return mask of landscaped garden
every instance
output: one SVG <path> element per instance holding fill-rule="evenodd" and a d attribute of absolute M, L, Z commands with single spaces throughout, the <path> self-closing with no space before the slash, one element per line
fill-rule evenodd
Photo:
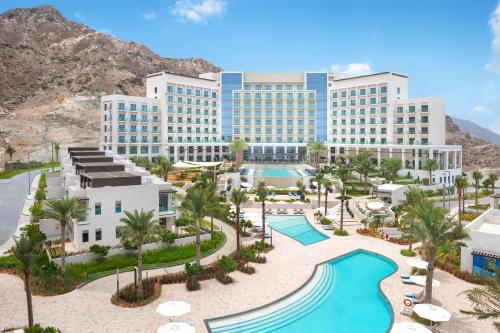
<path fill-rule="evenodd" d="M 52 163 L 45 163 L 41 165 L 31 168 L 21 168 L 7 169 L 0 171 L 0 179 L 9 179 L 19 174 L 28 172 L 29 171 L 39 170 L 44 169 L 49 169 L 53 167 L 57 167 L 59 166 L 59 162 L 54 162 Z"/>

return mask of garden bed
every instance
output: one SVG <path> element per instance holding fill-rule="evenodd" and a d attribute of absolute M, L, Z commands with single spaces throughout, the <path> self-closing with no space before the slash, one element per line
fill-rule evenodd
<path fill-rule="evenodd" d="M 137 294 L 138 288 L 132 283 L 127 285 L 120 290 L 119 294 L 114 294 L 111 299 L 111 303 L 118 306 L 123 307 L 130 308 L 143 306 L 148 304 L 158 299 L 161 293 L 161 285 L 156 278 L 151 278 L 147 279 L 143 279 L 143 297 L 139 300 Z"/>

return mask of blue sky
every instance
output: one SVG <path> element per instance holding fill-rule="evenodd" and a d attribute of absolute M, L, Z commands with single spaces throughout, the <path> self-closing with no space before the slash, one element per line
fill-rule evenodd
<path fill-rule="evenodd" d="M 0 4 L 0 13 L 15 7 L 27 7 L 47 3 L 53 5 L 66 17 L 121 39 L 142 43 L 163 57 L 201 57 L 227 70 L 262 71 L 284 71 L 329 70 L 351 74 L 385 71 L 394 71 L 409 75 L 410 96 L 439 96 L 447 99 L 447 114 L 473 121 L 500 134 L 500 3 L 496 0 L 421 0 L 355 1 L 313 0 L 306 1 L 274 0 L 125 0 L 120 1 L 74 0 L 2 0 Z"/>

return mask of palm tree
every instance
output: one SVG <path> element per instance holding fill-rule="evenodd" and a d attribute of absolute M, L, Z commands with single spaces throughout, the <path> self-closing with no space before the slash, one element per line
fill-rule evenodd
<path fill-rule="evenodd" d="M 168 174 L 173 170 L 173 166 L 170 160 L 165 157 L 166 156 L 159 155 L 156 160 L 155 165 L 159 176 L 165 180 L 168 180 Z"/>
<path fill-rule="evenodd" d="M 482 173 L 478 170 L 474 170 L 472 174 L 472 177 L 474 181 L 473 186 L 475 190 L 475 205 L 477 208 L 478 204 L 478 191 L 479 191 L 481 187 L 481 183 L 480 182 L 483 177 Z"/>
<path fill-rule="evenodd" d="M 365 185 L 366 187 L 368 176 L 368 174 L 374 170 L 375 169 L 371 159 L 362 157 L 358 159 L 355 164 L 355 170 L 359 173 L 361 177 L 363 177 Z"/>
<path fill-rule="evenodd" d="M 28 322 L 30 327 L 32 327 L 34 323 L 33 316 L 33 310 L 31 290 L 31 266 L 33 262 L 40 253 L 41 252 L 44 239 L 43 235 L 36 228 L 36 232 L 26 234 L 22 234 L 20 238 L 13 238 L 16 245 L 13 251 L 14 254 L 21 264 L 23 269 L 24 279 L 24 284 L 26 295 L 28 314 Z"/>
<path fill-rule="evenodd" d="M 500 271 L 497 270 L 496 274 L 488 279 L 488 284 L 486 288 L 474 288 L 466 291 L 465 294 L 470 301 L 474 304 L 473 310 L 461 310 L 462 313 L 468 314 L 480 320 L 489 319 L 496 319 L 500 318 Z M 500 333 L 500 322 L 493 322 L 493 324 Z"/>
<path fill-rule="evenodd" d="M 468 234 L 463 228 L 461 224 L 450 221 L 445 218 L 446 212 L 441 208 L 433 205 L 433 203 L 425 199 L 412 209 L 415 220 L 410 222 L 409 229 L 410 234 L 417 240 L 422 242 L 422 247 L 425 258 L 428 261 L 424 303 L 431 303 L 432 299 L 432 284 L 437 251 L 438 247 L 451 244 L 456 244 L 460 241 L 468 238 Z"/>
<path fill-rule="evenodd" d="M 236 257 L 238 260 L 241 256 L 240 241 L 240 211 L 241 205 L 248 201 L 248 198 L 245 193 L 240 189 L 234 189 L 231 194 L 231 202 L 235 205 L 236 209 L 236 228 L 237 244 Z"/>
<path fill-rule="evenodd" d="M 137 272 L 138 294 L 138 298 L 140 299 L 143 293 L 142 276 L 142 246 L 147 241 L 156 241 L 160 239 L 161 232 L 161 228 L 158 221 L 154 219 L 154 210 L 148 211 L 141 210 L 141 211 L 134 210 L 134 212 L 124 211 L 125 216 L 119 220 L 127 225 L 120 229 L 120 236 L 122 241 L 127 241 L 133 244 L 137 247 Z"/>
<path fill-rule="evenodd" d="M 263 229 L 262 236 L 262 242 L 265 243 L 265 201 L 268 194 L 268 192 L 266 188 L 265 184 L 266 183 L 261 181 L 258 185 L 256 194 L 258 199 L 261 203 L 262 211 L 262 231 Z"/>
<path fill-rule="evenodd" d="M 181 209 L 186 215 L 190 217 L 195 226 L 195 243 L 196 263 L 200 265 L 201 255 L 201 224 L 204 217 L 210 213 L 210 200 L 208 196 L 207 190 L 201 187 L 192 187 L 187 190 L 185 195 L 181 203 Z"/>
<path fill-rule="evenodd" d="M 384 174 L 388 181 L 395 181 L 398 177 L 398 173 L 402 168 L 402 161 L 396 158 L 383 158 L 381 162 L 381 167 Z"/>
<path fill-rule="evenodd" d="M 432 185 L 433 183 L 432 179 L 432 175 L 435 170 L 438 170 L 439 166 L 436 160 L 432 159 L 427 159 L 424 163 L 422 167 L 422 169 L 429 171 L 429 185 Z"/>
<path fill-rule="evenodd" d="M 464 209 L 462 202 L 464 195 L 465 190 L 468 186 L 467 178 L 464 176 L 456 176 L 454 181 L 454 185 L 457 190 L 458 198 L 458 205 L 459 211 L 458 216 L 459 223 L 461 223 L 461 216 Z"/>
<path fill-rule="evenodd" d="M 495 183 L 498 179 L 498 175 L 496 173 L 492 172 L 491 174 L 490 172 L 488 179 L 490 180 L 492 188 L 492 192 L 495 193 Z"/>
<path fill-rule="evenodd" d="M 238 167 L 242 164 L 243 156 L 243 152 L 248 149 L 248 145 L 246 141 L 244 139 L 238 138 L 233 140 L 229 147 L 230 152 L 235 155 L 236 168 L 237 167 Z"/>
<path fill-rule="evenodd" d="M 211 234 L 213 237 L 214 227 L 214 218 L 217 214 L 220 209 L 220 200 L 217 194 L 217 182 L 211 179 L 207 179 L 203 184 L 203 188 L 207 191 L 208 200 L 209 200 L 208 206 L 208 210 L 207 215 L 210 216 L 211 222 Z"/>
<path fill-rule="evenodd" d="M 54 142 L 54 147 L 56 154 L 56 161 L 59 162 L 59 158 L 60 144 L 56 142 L 55 144 Z"/>
<path fill-rule="evenodd" d="M 340 199 L 341 203 L 340 212 L 340 230 L 343 230 L 343 221 L 344 215 L 343 211 L 344 206 L 344 202 L 347 198 L 346 193 L 346 188 L 345 184 L 350 177 L 351 175 L 351 171 L 350 167 L 346 165 L 342 165 L 336 169 L 336 173 L 337 179 L 338 177 L 341 182 L 341 194 Z"/>
<path fill-rule="evenodd" d="M 10 166 L 11 170 L 13 169 L 13 165 L 12 164 L 13 160 L 13 156 L 16 151 L 14 147 L 10 144 L 9 143 L 6 147 L 5 152 L 9 155 L 10 159 Z"/>
<path fill-rule="evenodd" d="M 43 213 L 45 217 L 54 219 L 59 221 L 60 229 L 61 255 L 61 268 L 63 272 L 65 269 L 65 259 L 66 227 L 70 221 L 75 218 L 81 217 L 85 212 L 86 206 L 80 203 L 79 198 L 73 197 L 74 198 L 62 199 L 56 199 L 47 201 L 46 208 Z"/>
<path fill-rule="evenodd" d="M 326 144 L 322 141 L 311 141 L 313 142 L 308 142 L 307 147 L 307 151 L 310 161 L 313 165 L 316 170 L 318 170 L 321 157 L 326 153 L 327 149 Z"/>
<path fill-rule="evenodd" d="M 323 179 L 322 184 L 325 190 L 325 194 L 324 205 L 325 205 L 324 210 L 325 213 L 324 214 L 326 217 L 327 213 L 328 193 L 331 189 L 332 188 L 332 184 L 330 180 L 327 179 Z"/>
<path fill-rule="evenodd" d="M 324 179 L 324 174 L 320 173 L 318 173 L 311 179 L 316 182 L 317 186 L 318 200 L 318 208 L 320 208 L 321 194 L 321 189 L 322 183 Z"/>
<path fill-rule="evenodd" d="M 304 199 L 306 190 L 305 184 L 300 180 L 298 181 L 297 181 L 296 185 L 298 189 L 297 193 L 298 191 L 299 195 L 300 193 L 301 199 Z"/>

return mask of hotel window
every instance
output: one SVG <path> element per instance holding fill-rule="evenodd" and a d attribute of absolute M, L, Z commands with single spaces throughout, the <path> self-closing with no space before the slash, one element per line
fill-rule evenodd
<path fill-rule="evenodd" d="M 272 86 L 270 85 L 265 85 L 264 88 L 266 90 L 272 90 Z"/>
<path fill-rule="evenodd" d="M 345 98 L 347 94 L 346 91 L 342 91 L 341 93 L 341 97 L 344 98 Z"/>
<path fill-rule="evenodd" d="M 354 90 L 350 90 L 350 96 L 352 97 L 356 96 L 356 90 L 352 89 Z"/>
<path fill-rule="evenodd" d="M 337 111 L 333 111 L 332 115 L 335 117 L 336 115 L 337 117 Z"/>
<path fill-rule="evenodd" d="M 369 91 L 370 91 L 370 94 L 376 94 L 376 87 L 371 87 Z"/>
<path fill-rule="evenodd" d="M 380 113 L 382 114 L 386 114 L 387 112 L 387 107 L 381 107 L 381 109 Z"/>
<path fill-rule="evenodd" d="M 136 104 L 130 104 L 130 111 L 136 111 Z"/>
<path fill-rule="evenodd" d="M 380 99 L 380 103 L 384 104 L 387 103 L 387 97 L 386 96 L 382 96 Z"/>
<path fill-rule="evenodd" d="M 366 88 L 361 88 L 359 91 L 361 92 L 359 93 L 361 96 L 365 96 L 366 94 Z"/>
<path fill-rule="evenodd" d="M 83 230 L 82 233 L 82 242 L 84 243 L 89 242 L 89 231 L 87 230 Z"/>
<path fill-rule="evenodd" d="M 217 98 L 217 93 L 216 92 L 212 92 L 211 95 L 212 98 Z"/>
<path fill-rule="evenodd" d="M 338 98 L 338 92 L 336 91 L 334 91 L 332 95 L 332 98 Z"/>
<path fill-rule="evenodd" d="M 359 115 L 360 114 L 361 115 L 365 115 L 365 109 L 364 108 L 360 109 Z"/>
<path fill-rule="evenodd" d="M 376 98 L 370 98 L 370 104 L 376 104 Z"/>
<path fill-rule="evenodd" d="M 353 116 L 355 116 L 355 109 L 351 109 L 350 111 L 350 115 Z"/>
<path fill-rule="evenodd" d="M 154 112 L 158 112 L 158 106 L 152 106 L 152 111 Z"/>
<path fill-rule="evenodd" d="M 409 107 L 409 111 L 410 113 L 414 113 L 415 111 L 415 106 L 414 105 L 410 105 Z"/>
<path fill-rule="evenodd" d="M 350 99 L 350 106 L 356 106 L 356 100 L 352 99 L 351 101 Z"/>
<path fill-rule="evenodd" d="M 276 85 L 276 90 L 282 90 L 282 85 Z"/>
<path fill-rule="evenodd" d="M 204 90 L 204 97 L 207 98 L 209 97 L 209 92 L 206 90 Z"/>
<path fill-rule="evenodd" d="M 303 85 L 297 85 L 296 88 L 298 90 L 303 90 Z"/>
<path fill-rule="evenodd" d="M 96 241 L 98 241 L 102 240 L 102 231 L 99 227 L 99 229 L 96 229 L 95 232 L 95 237 Z"/>
<path fill-rule="evenodd" d="M 147 105 L 141 105 L 141 111 L 143 112 L 147 112 L 148 110 L 147 109 Z"/>
<path fill-rule="evenodd" d="M 372 115 L 376 114 L 376 108 L 370 108 L 370 114 Z"/>
<path fill-rule="evenodd" d="M 337 120 L 333 120 L 333 125 L 337 125 Z M 300 126 L 300 122 L 301 122 L 299 119 L 299 124 Z"/>
<path fill-rule="evenodd" d="M 421 123 L 428 123 L 428 117 L 426 116 L 422 116 L 421 119 Z"/>
<path fill-rule="evenodd" d="M 338 107 L 338 101 L 337 103 L 336 101 L 332 103 L 332 107 L 335 107 L 333 108 Z"/>
<path fill-rule="evenodd" d="M 387 93 L 387 86 L 381 86 L 380 89 L 380 93 L 384 93 L 383 94 Z"/>
<path fill-rule="evenodd" d="M 174 87 L 169 85 L 168 87 L 167 85 L 167 92 L 169 93 L 173 93 L 174 91 Z"/>
<path fill-rule="evenodd" d="M 381 134 L 387 134 L 387 129 L 385 128 L 381 128 Z"/>
<path fill-rule="evenodd" d="M 364 99 L 360 99 L 360 105 L 366 105 L 366 99 L 362 98 Z"/>
<path fill-rule="evenodd" d="M 102 214 L 101 203 L 95 203 L 95 213 L 96 217 L 97 215 L 101 215 Z"/>
<path fill-rule="evenodd" d="M 428 105 L 421 105 L 421 111 L 424 112 L 428 112 Z"/>
<path fill-rule="evenodd" d="M 181 87 L 177 87 L 177 94 L 183 94 L 183 88 Z"/>
<path fill-rule="evenodd" d="M 118 110 L 125 110 L 125 104 L 123 103 L 118 103 Z"/>
<path fill-rule="evenodd" d="M 341 101 L 341 105 L 342 107 L 346 107 L 347 106 L 347 102 L 345 101 Z"/>

